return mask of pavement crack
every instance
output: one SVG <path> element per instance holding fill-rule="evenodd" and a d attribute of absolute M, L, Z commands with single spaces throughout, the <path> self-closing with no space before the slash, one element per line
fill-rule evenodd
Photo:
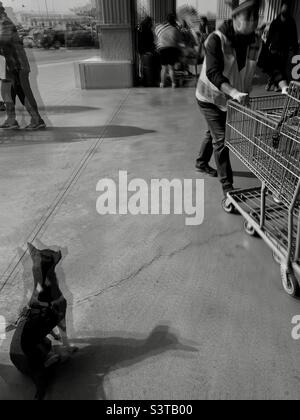
<path fill-rule="evenodd" d="M 182 247 L 177 249 L 166 255 L 164 255 L 164 257 L 171 258 L 172 258 L 178 254 L 179 254 L 185 251 L 189 248 L 197 245 L 192 242 L 189 242 L 189 243 Z"/>
<path fill-rule="evenodd" d="M 230 237 L 236 235 L 236 234 L 241 232 L 241 230 L 240 228 L 233 231 L 224 233 L 217 234 L 198 244 L 196 245 L 201 247 L 215 241 L 217 239 L 221 239 Z"/>
<path fill-rule="evenodd" d="M 78 305 L 100 296 L 109 291 L 116 288 L 120 287 L 124 283 L 128 281 L 132 280 L 138 276 L 141 272 L 148 268 L 157 260 L 161 258 L 161 255 L 156 255 L 150 260 L 152 261 L 145 262 L 139 269 L 132 273 L 128 276 L 99 291 L 98 292 L 86 297 L 83 299 L 77 301 L 76 304 Z"/>
<path fill-rule="evenodd" d="M 74 305 L 75 306 L 88 302 L 106 293 L 121 286 L 125 283 L 134 279 L 145 270 L 151 266 L 157 261 L 163 258 L 168 258 L 170 259 L 181 253 L 186 251 L 189 247 L 195 247 L 199 248 L 208 244 L 218 239 L 234 236 L 235 234 L 240 233 L 240 229 L 230 232 L 217 234 L 206 240 L 200 243 L 194 243 L 191 241 L 179 248 L 167 254 L 158 253 L 149 261 L 145 263 L 135 271 L 129 275 L 123 278 L 109 286 L 86 297 L 82 299 L 76 301 Z"/>

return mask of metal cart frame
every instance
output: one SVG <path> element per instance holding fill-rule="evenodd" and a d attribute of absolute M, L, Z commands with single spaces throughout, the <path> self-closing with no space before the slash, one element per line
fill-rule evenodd
<path fill-rule="evenodd" d="M 226 135 L 226 145 L 248 168 L 262 183 L 261 187 L 235 191 L 228 194 L 226 199 L 222 203 L 223 209 L 228 213 L 239 212 L 245 220 L 244 225 L 245 230 L 248 235 L 261 237 L 273 252 L 273 256 L 276 262 L 280 264 L 281 278 L 284 289 L 289 295 L 294 296 L 300 295 L 300 83 L 292 82 L 287 97 L 281 95 L 267 96 L 251 99 L 249 109 L 231 101 L 228 105 L 228 111 Z"/>

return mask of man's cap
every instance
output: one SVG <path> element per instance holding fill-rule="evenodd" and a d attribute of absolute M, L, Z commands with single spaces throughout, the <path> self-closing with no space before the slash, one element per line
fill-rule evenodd
<path fill-rule="evenodd" d="M 259 8 L 263 5 L 263 0 L 227 0 L 226 3 L 232 10 L 232 15 L 234 16 L 241 12 L 250 8 Z"/>

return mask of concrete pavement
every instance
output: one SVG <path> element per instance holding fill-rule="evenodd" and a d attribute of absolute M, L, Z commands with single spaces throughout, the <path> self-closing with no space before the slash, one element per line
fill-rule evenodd
<path fill-rule="evenodd" d="M 99 216 L 96 211 L 96 184 L 100 178 L 118 179 L 118 170 L 127 170 L 130 178 L 144 178 L 191 179 L 200 176 L 194 170 L 194 162 L 205 125 L 195 103 L 193 89 L 164 90 L 154 89 L 133 89 L 129 91 L 114 91 L 82 92 L 75 89 L 71 63 L 58 67 L 45 67 L 39 71 L 38 85 L 50 129 L 43 133 L 33 135 L 14 133 L 2 135 L 0 143 L 1 228 L 0 232 L 1 312 L 12 321 L 31 287 L 30 261 L 24 251 L 27 240 L 35 239 L 37 247 L 51 246 L 63 248 L 64 259 L 57 272 L 69 303 L 68 324 L 70 334 L 81 350 L 71 363 L 62 368 L 49 390 L 47 399 L 300 399 L 299 342 L 291 340 L 292 317 L 300 313 L 299 302 L 286 296 L 281 288 L 279 270 L 266 246 L 259 240 L 247 237 L 244 233 L 240 216 L 227 216 L 220 207 L 220 187 L 217 180 L 205 177 L 205 221 L 200 227 L 186 227 L 185 216 Z M 0 349 L 0 399 L 31 399 L 33 387 L 13 369 L 7 356 L 10 334 Z M 235 159 L 236 186 L 249 186 L 258 184 Z"/>

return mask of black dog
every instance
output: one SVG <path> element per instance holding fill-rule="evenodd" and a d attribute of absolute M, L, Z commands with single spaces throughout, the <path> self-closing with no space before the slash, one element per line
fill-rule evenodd
<path fill-rule="evenodd" d="M 49 368 L 62 361 L 62 355 L 54 352 L 51 341 L 46 337 L 51 334 L 57 341 L 61 340 L 68 353 L 74 352 L 76 349 L 71 347 L 67 338 L 66 325 L 66 315 L 67 303 L 59 287 L 58 280 L 56 276 L 55 269 L 62 258 L 62 253 L 49 250 L 38 251 L 32 244 L 28 244 L 28 248 L 33 262 L 33 268 L 34 288 L 32 297 L 27 308 L 25 308 L 21 316 L 11 344 L 10 355 L 12 361 L 18 370 L 24 374 L 31 376 L 37 388 L 36 399 L 44 399 L 46 392 L 47 373 Z M 58 327 L 61 335 L 55 333 L 54 329 Z"/>

